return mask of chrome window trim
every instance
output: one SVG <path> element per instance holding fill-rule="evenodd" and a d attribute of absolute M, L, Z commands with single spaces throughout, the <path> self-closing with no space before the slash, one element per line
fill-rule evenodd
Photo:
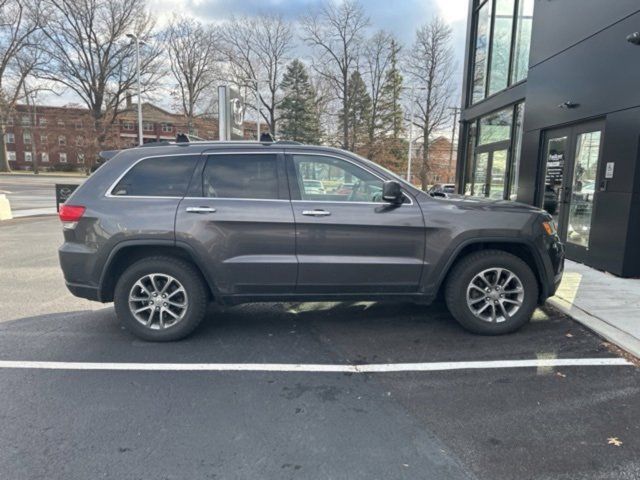
<path fill-rule="evenodd" d="M 325 203 L 355 205 L 353 204 L 374 205 L 392 205 L 388 202 L 365 202 L 326 200 L 303 200 L 281 199 L 262 199 L 240 198 L 202 197 L 165 196 L 116 195 L 111 193 L 117 185 L 138 163 L 151 158 L 190 156 L 228 155 L 239 154 L 278 155 L 282 150 L 274 151 L 264 151 L 240 150 L 238 151 L 227 151 L 221 152 L 211 151 L 207 151 L 196 153 L 187 153 L 156 155 L 150 155 L 140 158 L 130 165 L 106 190 L 104 197 L 122 199 L 157 199 L 220 200 L 249 201 L 288 202 L 293 202 L 297 203 L 302 202 Z M 322 156 L 345 161 L 350 163 L 364 170 L 373 175 L 383 182 L 387 181 L 377 173 L 362 165 L 350 159 L 338 155 L 332 154 L 309 152 L 301 153 L 284 151 L 285 154 L 297 155 Z M 410 206 L 414 205 L 413 198 L 403 190 L 403 194 L 409 201 L 409 203 L 403 203 L 397 206 L 405 205 Z M 255 145 L 259 148 L 259 143 Z"/>
<path fill-rule="evenodd" d="M 204 200 L 227 201 L 248 201 L 269 202 L 289 202 L 292 200 L 284 199 L 258 199 L 248 198 L 218 197 L 196 197 L 191 196 L 187 197 L 184 197 L 183 200 Z M 174 196 L 170 198 L 175 198 Z"/>
<path fill-rule="evenodd" d="M 383 182 L 383 183 L 388 180 L 381 176 L 376 172 L 375 172 L 355 161 L 339 155 L 322 153 L 303 153 L 286 151 L 285 153 L 292 156 L 298 155 L 315 156 L 320 156 L 332 158 L 345 161 L 362 169 L 374 176 Z M 388 202 L 371 202 L 349 201 L 314 200 L 304 200 L 290 200 L 293 202 L 302 202 L 325 203 L 335 203 L 358 204 L 387 205 L 392 205 Z M 407 205 L 411 206 L 414 204 L 413 200 L 403 189 L 402 194 L 408 199 L 410 203 L 402 203 L 397 206 Z M 397 180 L 393 179 L 391 180 L 395 181 Z"/>

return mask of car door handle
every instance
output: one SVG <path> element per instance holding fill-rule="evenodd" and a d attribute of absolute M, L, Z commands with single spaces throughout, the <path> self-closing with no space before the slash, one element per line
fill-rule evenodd
<path fill-rule="evenodd" d="M 209 213 L 215 213 L 217 209 L 210 207 L 187 207 L 186 210 L 189 213 L 196 213 L 200 214 Z"/>
<path fill-rule="evenodd" d="M 331 212 L 324 210 L 317 209 L 315 210 L 303 210 L 302 214 L 306 216 L 315 216 L 319 217 L 323 216 L 327 216 L 331 215 Z"/>

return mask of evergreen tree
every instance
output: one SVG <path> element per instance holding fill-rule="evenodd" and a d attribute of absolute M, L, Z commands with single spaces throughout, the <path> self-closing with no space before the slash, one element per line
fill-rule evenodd
<path fill-rule="evenodd" d="M 377 127 L 376 144 L 371 147 L 376 149 L 377 160 L 386 167 L 397 173 L 402 174 L 406 169 L 408 150 L 408 143 L 404 137 L 404 113 L 401 101 L 403 86 L 403 79 L 398 64 L 398 55 L 401 47 L 392 39 L 390 65 L 385 77 L 381 92 L 379 121 Z"/>
<path fill-rule="evenodd" d="M 355 70 L 351 75 L 349 79 L 348 90 L 348 99 L 346 112 L 343 110 L 340 115 L 340 126 L 343 127 L 346 121 L 349 133 L 348 149 L 355 152 L 368 140 L 368 131 L 371 113 L 371 99 L 366 86 L 359 71 Z"/>
<path fill-rule="evenodd" d="M 280 120 L 279 135 L 282 139 L 297 141 L 310 144 L 317 144 L 321 135 L 320 126 L 316 104 L 316 93 L 311 83 L 304 64 L 295 58 L 288 66 L 281 83 L 281 87 L 284 93 L 284 97 L 280 105 Z"/>
<path fill-rule="evenodd" d="M 404 130 L 403 121 L 403 110 L 401 104 L 401 97 L 403 85 L 403 78 L 398 67 L 398 54 L 400 49 L 396 41 L 392 39 L 390 67 L 386 74 L 384 83 L 382 89 L 381 114 L 380 119 L 380 127 L 383 132 L 395 140 L 399 139 L 402 135 Z"/>

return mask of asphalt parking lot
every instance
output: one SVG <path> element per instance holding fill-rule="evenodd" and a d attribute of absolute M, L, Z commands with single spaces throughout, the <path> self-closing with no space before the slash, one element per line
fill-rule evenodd
<path fill-rule="evenodd" d="M 9 200 L 14 214 L 26 210 L 36 209 L 55 208 L 55 183 L 68 184 L 79 184 L 87 178 L 83 176 L 71 175 L 59 175 L 55 176 L 47 174 L 34 175 L 32 174 L 16 174 L 10 175 L 4 174 L 0 174 L 0 194 L 5 194 Z"/>
<path fill-rule="evenodd" d="M 640 479 L 640 370 L 629 365 L 498 368 L 370 373 L 289 371 L 179 371 L 184 364 L 227 365 L 354 365 L 547 359 L 614 359 L 619 357 L 601 340 L 569 319 L 550 310 L 538 310 L 532 322 L 515 335 L 484 338 L 463 332 L 440 304 L 429 308 L 409 304 L 343 303 L 259 304 L 226 308 L 211 306 L 207 320 L 190 339 L 169 345 L 140 342 L 117 324 L 112 307 L 76 299 L 65 291 L 55 251 L 62 237 L 55 217 L 17 219 L 0 223 L 0 416 L 0 479 L 243 479 L 247 478 L 344 479 Z M 25 362 L 63 362 L 51 368 L 30 368 Z M 169 365 L 158 371 L 144 370 L 140 365 Z M 619 446 L 608 443 L 612 437 L 623 443 Z M 102 369 L 88 370 L 86 362 Z M 127 363 L 127 369 L 113 369 Z"/>

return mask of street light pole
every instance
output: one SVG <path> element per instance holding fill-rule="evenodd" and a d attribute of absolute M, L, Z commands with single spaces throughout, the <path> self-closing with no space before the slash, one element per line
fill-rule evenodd
<path fill-rule="evenodd" d="M 126 35 L 135 41 L 136 51 L 136 59 L 137 81 L 138 112 L 138 127 L 139 145 L 143 145 L 143 133 L 142 116 L 141 93 L 140 63 L 140 41 L 137 35 L 130 33 Z"/>

